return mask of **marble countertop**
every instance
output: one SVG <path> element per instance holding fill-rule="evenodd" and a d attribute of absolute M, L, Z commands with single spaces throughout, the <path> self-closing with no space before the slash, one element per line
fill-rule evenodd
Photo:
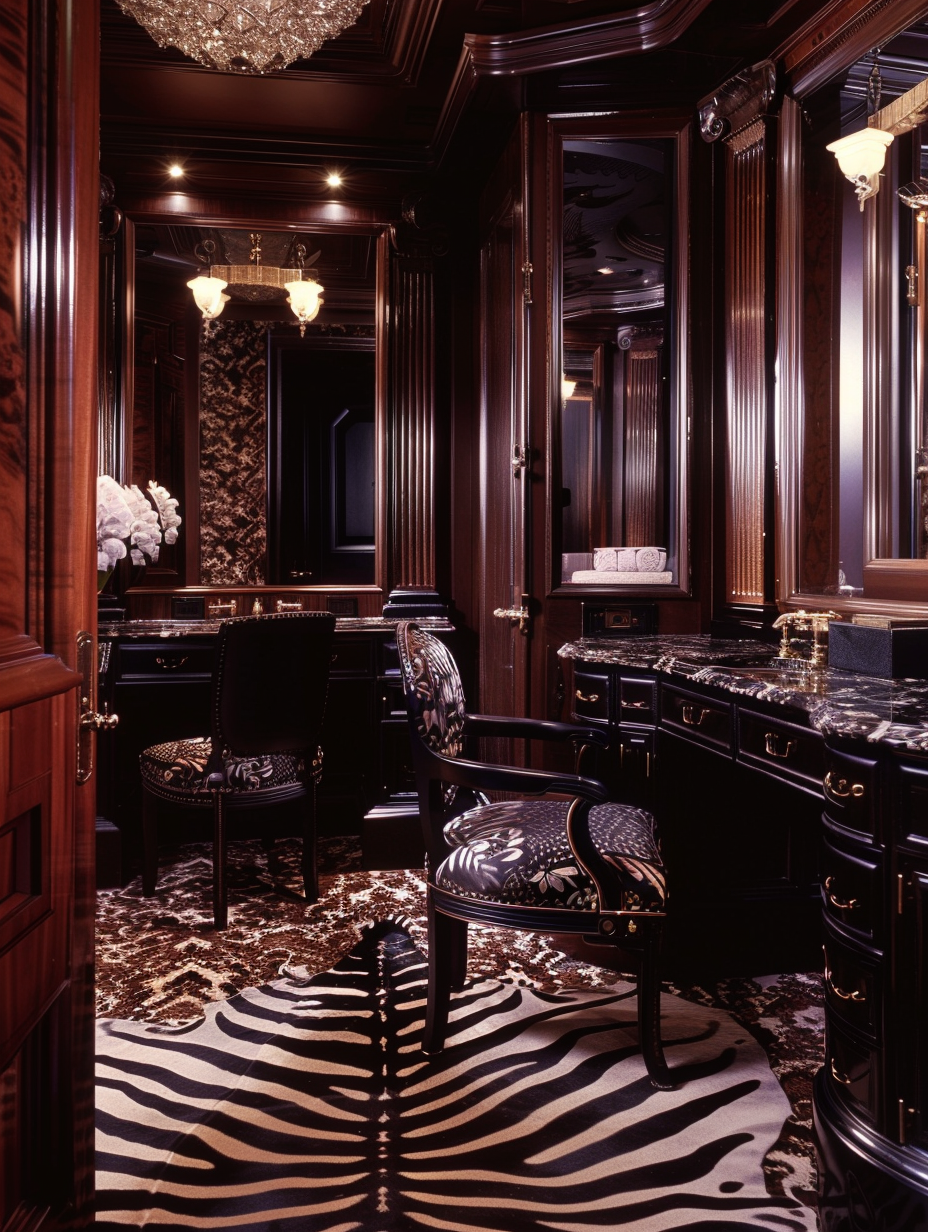
<path fill-rule="evenodd" d="M 662 636 L 592 637 L 565 644 L 558 652 L 560 657 L 590 664 L 610 664 L 654 672 L 759 700 L 794 712 L 784 718 L 803 721 L 825 734 L 855 737 L 870 742 L 886 742 L 914 752 L 928 752 L 928 680 L 886 679 L 826 667 L 812 671 L 806 660 L 777 658 L 777 646 L 753 640 L 716 639 L 701 635 L 666 635 Z"/>
<path fill-rule="evenodd" d="M 215 634 L 224 620 L 233 618 L 198 619 L 145 619 L 99 623 L 98 636 L 101 640 L 169 638 Z M 403 617 L 336 617 L 336 632 L 393 631 Z M 444 631 L 453 628 L 451 622 L 442 617 L 415 617 L 415 622 L 423 628 Z"/>

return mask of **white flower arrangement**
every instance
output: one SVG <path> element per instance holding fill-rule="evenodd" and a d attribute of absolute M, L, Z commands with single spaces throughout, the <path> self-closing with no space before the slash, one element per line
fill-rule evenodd
<path fill-rule="evenodd" d="M 139 566 L 158 561 L 161 543 L 173 544 L 177 539 L 181 518 L 177 512 L 178 501 L 162 486 L 151 480 L 145 493 L 136 484 L 121 486 L 109 475 L 100 475 L 97 481 L 97 545 L 99 573 L 108 573 L 129 553 L 134 564 Z"/>

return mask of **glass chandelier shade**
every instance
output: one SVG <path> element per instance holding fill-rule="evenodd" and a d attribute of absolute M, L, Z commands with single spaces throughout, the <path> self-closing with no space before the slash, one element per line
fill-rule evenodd
<path fill-rule="evenodd" d="M 320 295 L 324 289 L 322 285 L 311 279 L 287 282 L 284 287 L 289 293 L 287 302 L 291 307 L 300 325 L 301 336 L 305 335 L 305 326 L 316 318 L 323 302 Z"/>
<path fill-rule="evenodd" d="M 854 186 L 862 211 L 866 199 L 876 194 L 880 186 L 880 175 L 885 162 L 886 150 L 893 140 L 893 135 L 875 127 L 867 127 L 861 131 L 850 134 L 829 144 L 826 149 L 835 154 L 841 171 Z"/>
<path fill-rule="evenodd" d="M 223 293 L 228 283 L 224 280 L 215 276 L 199 275 L 192 280 L 187 282 L 187 286 L 192 290 L 195 302 L 202 314 L 204 321 L 208 323 L 220 315 L 226 303 L 230 297 Z"/>
<path fill-rule="evenodd" d="M 139 23 L 160 46 L 174 46 L 207 67 L 223 71 L 260 74 L 281 69 L 299 59 L 308 58 L 325 42 L 355 23 L 368 0 L 118 0 L 121 9 Z"/>

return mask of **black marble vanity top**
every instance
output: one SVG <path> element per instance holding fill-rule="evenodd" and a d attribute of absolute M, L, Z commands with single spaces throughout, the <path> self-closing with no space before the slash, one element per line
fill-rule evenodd
<path fill-rule="evenodd" d="M 560 657 L 589 664 L 606 664 L 661 673 L 793 710 L 793 716 L 823 732 L 875 742 L 887 742 L 913 751 L 928 752 L 928 679 L 884 679 L 826 667 L 813 670 L 805 659 L 778 659 L 776 646 L 758 641 L 712 638 L 702 635 L 667 635 L 647 637 L 589 637 L 566 644 L 557 651 Z"/>

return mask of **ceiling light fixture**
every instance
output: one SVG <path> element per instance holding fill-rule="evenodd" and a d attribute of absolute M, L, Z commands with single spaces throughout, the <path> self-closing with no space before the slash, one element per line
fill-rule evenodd
<path fill-rule="evenodd" d="M 313 279 L 304 276 L 305 246 L 301 243 L 295 246 L 297 267 L 284 269 L 260 265 L 261 233 L 249 233 L 252 246 L 250 255 L 252 264 L 242 265 L 223 265 L 211 263 L 216 247 L 214 240 L 205 240 L 196 249 L 196 255 L 208 266 L 208 271 L 199 275 L 187 283 L 204 320 L 204 329 L 208 331 L 210 322 L 220 315 L 230 296 L 223 293 L 227 286 L 266 287 L 289 291 L 288 301 L 299 323 L 301 336 L 305 336 L 305 328 L 318 314 L 323 302 L 321 295 L 324 287 Z"/>
<path fill-rule="evenodd" d="M 173 163 L 168 168 L 168 174 L 175 179 L 183 177 L 184 173 L 183 167 L 177 163 Z"/>
<path fill-rule="evenodd" d="M 334 171 L 333 173 L 328 174 L 326 181 L 330 187 L 338 187 L 342 185 L 342 176 Z"/>
<path fill-rule="evenodd" d="M 282 69 L 297 60 L 308 58 L 325 42 L 355 23 L 367 0 L 293 0 L 193 0 L 118 0 L 121 9 L 139 23 L 161 47 L 174 46 L 207 67 L 224 71 L 259 74 Z"/>

